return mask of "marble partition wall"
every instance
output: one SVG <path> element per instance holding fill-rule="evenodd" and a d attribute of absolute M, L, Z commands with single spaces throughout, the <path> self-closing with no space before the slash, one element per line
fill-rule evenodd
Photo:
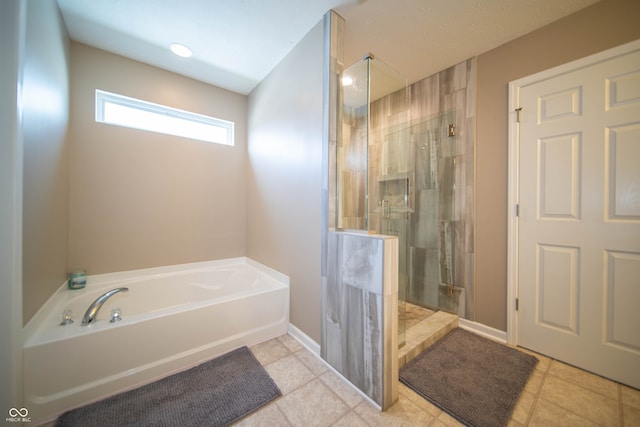
<path fill-rule="evenodd" d="M 397 295 L 398 265 L 398 241 L 397 237 L 360 233 L 328 232 L 328 252 L 334 255 L 327 260 L 327 277 L 323 284 L 323 306 L 321 356 L 325 360 L 384 410 L 391 406 L 398 398 L 398 345 L 397 341 L 398 303 Z"/>

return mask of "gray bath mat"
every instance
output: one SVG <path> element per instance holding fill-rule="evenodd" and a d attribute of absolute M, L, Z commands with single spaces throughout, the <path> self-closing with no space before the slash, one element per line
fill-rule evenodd
<path fill-rule="evenodd" d="M 55 426 L 226 426 L 271 401 L 282 394 L 280 390 L 252 353 L 247 347 L 243 347 L 195 367 L 141 387 L 65 413 L 58 418 Z"/>
<path fill-rule="evenodd" d="M 538 361 L 535 357 L 461 329 L 456 328 L 403 367 L 399 375 L 400 381 L 466 425 L 480 427 L 506 426 L 521 392 Z"/>

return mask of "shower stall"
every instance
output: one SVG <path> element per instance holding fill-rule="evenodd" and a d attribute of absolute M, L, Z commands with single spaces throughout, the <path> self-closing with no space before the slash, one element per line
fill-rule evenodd
<path fill-rule="evenodd" d="M 414 321 L 411 313 L 427 310 L 445 310 L 473 320 L 473 260 L 474 100 L 475 58 L 409 85 L 406 78 L 369 53 L 351 67 L 343 68 L 340 44 L 327 43 L 329 58 L 325 82 L 327 91 L 324 103 L 326 122 L 323 168 L 327 177 L 322 190 L 324 218 L 321 278 L 322 282 L 321 357 L 382 409 L 389 408 L 398 398 L 399 348 L 405 345 L 407 326 Z M 340 36 L 341 26 L 337 25 L 330 30 Z"/>
<path fill-rule="evenodd" d="M 399 244 L 398 299 L 398 343 L 401 347 L 405 342 L 407 306 L 412 305 L 451 312 L 464 317 L 470 314 L 469 294 L 465 290 L 471 277 L 472 248 L 470 188 L 473 178 L 473 137 L 465 130 L 474 123 L 467 106 L 475 61 L 471 60 L 409 86 L 406 78 L 371 54 L 366 54 L 362 60 L 342 71 L 338 107 L 336 152 L 331 154 L 330 167 L 335 175 L 335 229 L 397 236 Z"/>

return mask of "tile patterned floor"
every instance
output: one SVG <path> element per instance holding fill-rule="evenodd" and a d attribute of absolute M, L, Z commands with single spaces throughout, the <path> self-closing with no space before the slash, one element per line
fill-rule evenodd
<path fill-rule="evenodd" d="M 284 395 L 234 425 L 242 427 L 263 426 L 349 426 L 456 426 L 461 425 L 454 419 L 400 383 L 399 401 L 387 411 L 381 413 L 328 367 L 317 357 L 288 334 L 250 348 L 281 389 Z M 529 381 L 515 409 L 509 426 L 617 426 L 621 427 L 640 426 L 640 391 L 621 385 L 540 355 L 533 354 L 541 360 Z"/>

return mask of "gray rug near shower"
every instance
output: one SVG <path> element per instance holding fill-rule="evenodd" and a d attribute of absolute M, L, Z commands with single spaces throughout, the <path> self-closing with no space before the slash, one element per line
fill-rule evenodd
<path fill-rule="evenodd" d="M 461 329 L 456 328 L 403 367 L 399 375 L 400 381 L 466 425 L 480 427 L 506 426 L 522 391 L 538 361 L 535 357 Z"/>
<path fill-rule="evenodd" d="M 65 413 L 58 418 L 55 426 L 226 426 L 282 395 L 279 388 L 247 347 L 243 347 L 195 367 L 141 387 Z"/>

